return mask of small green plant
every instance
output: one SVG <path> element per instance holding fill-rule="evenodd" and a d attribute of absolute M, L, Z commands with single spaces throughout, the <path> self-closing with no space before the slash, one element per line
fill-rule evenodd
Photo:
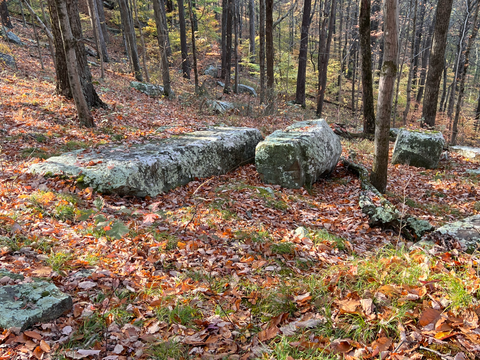
<path fill-rule="evenodd" d="M 282 243 L 273 244 L 271 247 L 272 253 L 282 255 L 293 254 L 295 249 L 295 244 L 294 244 L 290 242 L 280 242 Z"/>
<path fill-rule="evenodd" d="M 43 149 L 35 147 L 31 148 L 28 148 L 22 149 L 21 154 L 22 158 L 34 158 L 47 159 L 51 156 L 48 152 Z"/>
<path fill-rule="evenodd" d="M 187 346 L 171 339 L 170 341 L 158 343 L 150 347 L 147 351 L 152 358 L 156 360 L 172 360 L 170 359 L 179 360 L 187 359 L 190 357 L 188 353 L 189 350 Z"/>
<path fill-rule="evenodd" d="M 63 273 L 64 271 L 69 269 L 69 267 L 68 262 L 72 260 L 73 256 L 71 254 L 63 252 L 56 252 L 56 253 L 52 251 L 48 259 L 46 260 L 47 264 L 51 266 L 53 270 L 57 272 L 58 273 Z"/>
<path fill-rule="evenodd" d="M 171 324 L 175 323 L 191 327 L 193 320 L 200 317 L 201 313 L 196 309 L 187 305 L 177 305 L 171 309 L 168 307 L 159 308 L 157 311 L 157 318 L 162 321 L 165 321 Z"/>
<path fill-rule="evenodd" d="M 342 251 L 346 249 L 345 240 L 342 238 L 330 233 L 324 229 L 320 229 L 322 230 L 315 231 L 313 235 L 312 236 L 312 240 L 315 244 L 319 244 L 325 242 L 335 243 L 334 244 L 337 249 Z"/>
<path fill-rule="evenodd" d="M 55 208 L 55 215 L 59 220 L 64 221 L 69 220 L 73 220 L 75 217 L 76 212 L 75 211 L 75 207 L 69 204 L 58 204 Z"/>
<path fill-rule="evenodd" d="M 62 151 L 70 151 L 80 149 L 84 149 L 89 147 L 89 144 L 79 141 L 68 141 L 61 147 Z"/>

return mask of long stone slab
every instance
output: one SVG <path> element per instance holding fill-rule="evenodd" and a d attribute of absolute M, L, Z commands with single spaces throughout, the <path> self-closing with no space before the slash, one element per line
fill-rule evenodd
<path fill-rule="evenodd" d="M 189 133 L 153 142 L 128 146 L 105 146 L 93 149 L 79 150 L 52 157 L 43 162 L 32 165 L 29 170 L 34 173 L 38 173 L 51 176 L 56 175 L 64 175 L 75 178 L 86 186 L 90 186 L 102 193 L 116 193 L 121 195 L 148 196 L 154 196 L 179 186 L 184 185 L 195 179 L 224 174 L 238 166 L 253 162 L 255 157 L 255 147 L 263 138 L 259 130 L 252 128 L 223 127 Z"/>
<path fill-rule="evenodd" d="M 47 322 L 57 318 L 72 308 L 72 300 L 70 296 L 62 292 L 53 284 L 43 281 L 27 283 L 10 286 L 6 286 L 0 287 L 0 328 L 8 329 L 12 329 L 16 332 L 23 331 L 38 322 Z"/>
<path fill-rule="evenodd" d="M 305 185 L 310 186 L 322 176 L 327 175 L 334 170 L 342 151 L 340 140 L 324 119 L 297 122 L 282 131 L 278 130 L 266 137 L 264 141 L 257 145 L 255 156 L 256 168 L 265 183 L 275 184 L 290 188 L 299 188 Z"/>
<path fill-rule="evenodd" d="M 451 146 L 450 149 L 451 151 L 459 154 L 469 159 L 476 159 L 476 160 L 480 159 L 480 148 L 471 147 L 465 146 Z"/>

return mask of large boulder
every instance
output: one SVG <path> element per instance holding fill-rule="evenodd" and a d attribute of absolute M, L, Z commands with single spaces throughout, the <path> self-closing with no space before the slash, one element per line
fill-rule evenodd
<path fill-rule="evenodd" d="M 458 242 L 466 252 L 472 253 L 476 250 L 480 248 L 480 215 L 476 215 L 469 217 L 462 220 L 446 224 L 439 228 L 429 235 L 429 238 L 433 239 L 437 238 L 442 238 L 447 241 L 453 240 Z"/>
<path fill-rule="evenodd" d="M 151 97 L 159 97 L 163 95 L 164 93 L 164 89 L 161 85 L 156 85 L 134 81 L 133 80 L 130 84 L 131 87 Z"/>
<path fill-rule="evenodd" d="M 283 131 L 278 130 L 266 137 L 264 141 L 258 144 L 255 153 L 255 161 L 257 170 L 265 183 L 276 184 L 289 188 L 299 188 L 305 185 L 310 186 L 322 176 L 327 175 L 333 171 L 339 159 L 342 150 L 340 140 L 333 132 L 324 119 L 298 122 L 288 127 Z"/>
<path fill-rule="evenodd" d="M 467 158 L 472 159 L 480 159 L 480 148 L 471 147 L 465 146 L 451 146 L 450 149 L 452 152 L 457 153 Z"/>
<path fill-rule="evenodd" d="M 238 91 L 239 93 L 243 93 L 251 95 L 255 97 L 257 96 L 257 94 L 254 88 L 243 84 L 238 84 Z"/>
<path fill-rule="evenodd" d="M 78 182 L 91 187 L 102 193 L 116 193 L 122 195 L 147 196 L 155 196 L 178 186 L 184 185 L 196 178 L 203 178 L 215 175 L 224 174 L 236 167 L 253 161 L 255 154 L 255 147 L 262 138 L 261 134 L 257 129 L 225 127 L 195 132 L 143 144 L 120 146 L 111 145 L 93 149 L 79 150 L 67 153 L 60 156 L 50 158 L 44 162 L 35 164 L 30 167 L 31 172 L 49 175 L 61 174 L 76 178 Z"/>
<path fill-rule="evenodd" d="M 402 164 L 429 169 L 435 169 L 438 165 L 445 141 L 442 133 L 434 131 L 423 131 L 425 132 L 401 129 L 397 136 L 392 157 L 392 164 Z"/>
<path fill-rule="evenodd" d="M 16 332 L 23 331 L 34 324 L 41 322 L 47 322 L 57 318 L 72 308 L 72 300 L 70 296 L 62 292 L 53 284 L 43 281 L 33 281 L 35 282 L 0 287 L 0 302 L 1 306 L 0 317 L 0 328 L 8 329 L 12 329 Z"/>

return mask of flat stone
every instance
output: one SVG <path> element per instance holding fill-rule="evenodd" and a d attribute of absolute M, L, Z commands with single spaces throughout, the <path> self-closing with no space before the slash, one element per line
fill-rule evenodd
<path fill-rule="evenodd" d="M 81 149 L 51 158 L 43 162 L 32 165 L 29 171 L 45 175 L 65 175 L 76 179 L 79 184 L 92 187 L 97 191 L 103 193 L 116 193 L 122 195 L 147 196 L 154 196 L 179 186 L 184 185 L 195 179 L 224 174 L 239 166 L 253 161 L 255 156 L 255 146 L 263 139 L 258 129 L 226 127 L 195 132 L 147 143 L 130 146 L 105 146 L 93 149 Z"/>
<path fill-rule="evenodd" d="M 450 149 L 452 152 L 457 153 L 469 159 L 480 159 L 480 148 L 471 147 L 465 146 L 451 146 Z"/>
<path fill-rule="evenodd" d="M 257 94 L 254 88 L 243 84 L 238 84 L 238 92 L 241 93 L 245 93 L 251 95 L 255 97 L 257 96 Z"/>
<path fill-rule="evenodd" d="M 234 105 L 231 103 L 226 101 L 212 100 L 207 100 L 206 105 L 215 112 L 219 114 L 224 114 L 228 111 L 233 109 Z"/>
<path fill-rule="evenodd" d="M 12 329 L 16 332 L 20 332 L 37 323 L 42 322 L 47 322 L 56 319 L 64 313 L 72 308 L 72 300 L 70 296 L 61 292 L 55 285 L 44 281 L 39 281 L 31 283 L 0 287 L 0 302 L 1 306 L 0 317 L 0 328 L 8 329 Z"/>
<path fill-rule="evenodd" d="M 7 66 L 14 67 L 15 65 L 15 61 L 13 57 L 13 56 L 6 54 L 0 53 L 0 62 L 4 62 Z"/>
<path fill-rule="evenodd" d="M 13 43 L 17 45 L 23 45 L 23 43 L 19 37 L 17 35 L 10 31 L 7 31 L 7 37 L 9 41 L 9 42 Z"/>
<path fill-rule="evenodd" d="M 299 188 L 305 185 L 310 186 L 323 176 L 327 175 L 333 171 L 339 159 L 342 150 L 340 140 L 333 132 L 324 119 L 298 122 L 288 127 L 283 131 L 278 130 L 266 137 L 264 141 L 257 145 L 255 156 L 256 168 L 265 183 L 280 185 L 287 188 Z"/>
<path fill-rule="evenodd" d="M 441 132 L 426 131 L 424 132 L 401 129 L 397 136 L 392 157 L 391 164 L 403 164 L 416 167 L 422 167 L 428 169 L 434 169 L 438 167 L 438 165 L 445 141 L 445 140 Z"/>
<path fill-rule="evenodd" d="M 164 93 L 164 89 L 161 85 L 156 85 L 134 81 L 133 80 L 130 84 L 131 87 L 151 97 L 159 97 L 163 95 Z"/>
<path fill-rule="evenodd" d="M 429 237 L 435 239 L 435 235 L 445 236 L 446 235 L 451 237 L 455 240 L 459 242 L 466 252 L 472 253 L 480 247 L 480 215 L 473 215 L 475 216 L 468 217 L 462 220 L 446 224 L 433 232 Z"/>

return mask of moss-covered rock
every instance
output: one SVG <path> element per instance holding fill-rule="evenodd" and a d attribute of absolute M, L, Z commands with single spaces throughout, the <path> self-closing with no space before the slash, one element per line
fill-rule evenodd
<path fill-rule="evenodd" d="M 52 157 L 42 163 L 33 164 L 30 168 L 31 172 L 43 174 L 64 175 L 82 180 L 82 185 L 92 187 L 101 193 L 116 193 L 122 195 L 147 196 L 155 196 L 178 186 L 184 185 L 195 179 L 224 174 L 236 167 L 253 161 L 255 156 L 255 147 L 262 138 L 261 134 L 257 129 L 249 128 L 230 128 L 226 127 L 184 134 L 178 137 L 132 146 L 117 146 L 111 145 L 93 149 L 83 149 L 67 153 L 57 157 Z"/>
<path fill-rule="evenodd" d="M 465 251 L 471 253 L 480 248 L 480 215 L 475 215 L 470 217 L 469 217 L 462 220 L 447 224 L 439 228 L 434 232 L 430 234 L 430 238 L 435 239 L 436 235 L 443 237 L 447 236 L 459 242 Z"/>
<path fill-rule="evenodd" d="M 0 287 L 0 302 L 1 306 L 0 317 L 0 328 L 8 329 L 12 329 L 18 332 L 23 331 L 34 324 L 40 322 L 47 322 L 57 318 L 72 308 L 72 300 L 70 296 L 61 292 L 55 285 L 44 281 L 26 283 L 17 285 Z"/>
<path fill-rule="evenodd" d="M 333 132 L 324 119 L 297 122 L 282 131 L 276 131 L 270 135 L 262 142 L 257 145 L 255 156 L 256 168 L 265 183 L 280 185 L 287 188 L 299 188 L 305 185 L 310 186 L 323 176 L 327 175 L 333 171 L 339 159 L 341 152 L 341 144 L 339 138 Z"/>
<path fill-rule="evenodd" d="M 130 84 L 131 87 L 151 97 L 159 97 L 163 95 L 164 93 L 164 89 L 162 86 L 145 83 L 134 81 L 133 80 Z"/>
<path fill-rule="evenodd" d="M 442 150 L 445 143 L 443 136 L 440 132 L 428 131 L 414 131 L 403 129 L 402 128 L 398 134 L 393 153 L 392 160 L 392 164 L 402 164 L 429 169 L 437 168 Z"/>

